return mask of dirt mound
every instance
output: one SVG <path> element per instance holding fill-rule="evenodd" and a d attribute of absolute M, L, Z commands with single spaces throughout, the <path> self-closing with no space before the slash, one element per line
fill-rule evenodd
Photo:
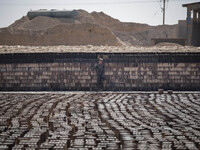
<path fill-rule="evenodd" d="M 95 11 L 91 13 L 86 12 L 88 11 L 82 10 L 78 10 L 78 15 L 79 13 L 78 17 L 79 15 L 78 20 L 81 22 L 89 22 L 93 24 L 97 24 L 105 27 L 111 27 L 115 26 L 119 24 L 121 24 L 121 22 L 120 21 L 109 16 L 102 12 L 95 12 Z"/>
<path fill-rule="evenodd" d="M 92 44 L 103 45 L 107 44 L 112 45 L 121 45 L 122 42 L 124 46 L 125 45 L 133 45 L 150 46 L 152 38 L 178 38 L 178 25 L 150 26 L 146 24 L 132 23 L 125 23 L 113 18 L 106 14 L 102 12 L 95 12 L 89 13 L 83 10 L 78 10 L 78 19 L 70 18 L 55 18 L 40 16 L 35 18 L 31 20 L 27 17 L 23 17 L 17 21 L 7 28 L 0 30 L 0 44 L 6 44 L 10 45 L 17 44 L 28 45 L 27 42 L 31 45 L 37 45 L 36 43 L 43 45 L 59 45 L 63 44 L 66 45 L 70 44 L 77 45 Z M 90 27 L 95 28 L 90 33 Z M 62 27 L 64 26 L 67 28 L 58 29 L 58 27 Z M 89 23 L 88 27 L 84 26 Z M 42 41 L 35 42 L 38 40 L 44 40 Z M 50 37 L 49 33 L 53 33 Z M 84 38 L 86 39 L 80 39 L 79 37 Z M 64 40 L 61 38 L 67 38 Z M 53 41 L 49 42 L 50 39 Z M 56 32 L 52 31 L 56 30 Z M 75 38 L 74 36 L 78 36 Z"/>
<path fill-rule="evenodd" d="M 117 39 L 108 29 L 101 27 L 100 26 L 88 23 L 85 23 L 81 24 L 60 24 L 52 27 L 45 30 L 36 31 L 30 30 L 25 30 L 13 28 L 9 28 L 1 29 L 0 32 L 0 44 L 5 45 L 28 45 L 32 46 L 43 45 L 85 45 L 89 44 L 94 45 L 120 45 L 119 41 Z"/>
<path fill-rule="evenodd" d="M 79 10 L 79 21 L 82 22 L 88 22 L 106 27 L 107 28 L 114 33 L 114 35 L 126 44 L 131 45 L 138 45 L 147 46 L 151 45 L 151 39 L 154 38 L 167 38 L 165 37 L 173 38 L 177 38 L 178 36 L 177 32 L 178 28 L 178 25 L 174 25 L 156 26 L 150 26 L 146 24 L 132 23 L 120 22 L 120 21 L 109 16 L 102 12 L 95 12 L 89 13 L 83 10 Z"/>
<path fill-rule="evenodd" d="M 64 23 L 73 23 L 74 21 L 74 19 L 70 18 L 54 18 L 43 16 L 39 16 L 35 18 L 31 20 L 30 21 L 28 17 L 23 17 L 15 22 L 15 23 L 8 27 L 12 28 L 33 30 L 42 30 L 50 28 L 56 25 L 58 25 Z"/>
<path fill-rule="evenodd" d="M 39 16 L 31 20 L 27 17 L 23 17 L 17 21 L 7 28 L 0 29 L 0 44 L 5 45 L 43 45 L 83 45 L 87 44 L 96 45 L 121 45 L 118 39 L 109 29 L 104 26 L 99 25 L 98 23 L 94 23 L 95 18 L 90 19 L 91 21 L 85 17 L 85 21 L 75 20 L 72 18 L 54 18 L 43 16 Z"/>
<path fill-rule="evenodd" d="M 22 26 L 28 22 L 29 22 L 29 18 L 27 16 L 23 16 L 21 19 L 17 20 L 12 24 L 8 27 L 11 28 L 21 28 L 21 26 Z"/>
<path fill-rule="evenodd" d="M 25 29 L 36 30 L 40 30 L 47 29 L 53 26 L 60 24 L 60 21 L 57 20 L 49 17 L 38 16 L 40 17 L 37 17 L 32 20 L 30 20 L 25 23 L 21 26 L 19 28 Z"/>

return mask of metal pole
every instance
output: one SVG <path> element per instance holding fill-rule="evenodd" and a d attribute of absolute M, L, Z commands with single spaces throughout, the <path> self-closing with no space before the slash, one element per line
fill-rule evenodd
<path fill-rule="evenodd" d="M 163 0 L 163 25 L 165 25 L 165 0 Z"/>

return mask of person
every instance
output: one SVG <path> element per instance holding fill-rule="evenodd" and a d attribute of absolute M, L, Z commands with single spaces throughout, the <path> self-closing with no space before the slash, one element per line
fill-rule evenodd
<path fill-rule="evenodd" d="M 99 58 L 99 62 L 98 63 L 95 67 L 95 68 L 97 72 L 97 88 L 99 91 L 100 87 L 102 90 L 103 86 L 103 80 L 105 79 L 104 72 L 104 67 L 103 58 Z"/>

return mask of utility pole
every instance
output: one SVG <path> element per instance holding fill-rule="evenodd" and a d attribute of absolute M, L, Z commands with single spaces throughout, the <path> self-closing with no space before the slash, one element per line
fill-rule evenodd
<path fill-rule="evenodd" d="M 163 25 L 165 25 L 165 0 L 163 0 Z"/>

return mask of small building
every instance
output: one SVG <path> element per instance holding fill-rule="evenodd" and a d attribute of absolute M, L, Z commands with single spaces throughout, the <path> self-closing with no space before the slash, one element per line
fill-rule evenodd
<path fill-rule="evenodd" d="M 53 9 L 49 10 L 45 9 L 42 9 L 34 11 L 30 10 L 27 14 L 27 15 L 29 19 L 34 19 L 35 17 L 42 16 L 50 17 L 55 18 L 72 18 L 76 19 L 78 16 L 78 11 L 76 10 L 69 11 L 65 10 L 59 10 Z"/>
<path fill-rule="evenodd" d="M 187 44 L 190 45 L 196 46 L 200 46 L 200 2 L 198 2 L 194 3 L 184 4 L 181 6 L 186 7 L 187 7 Z"/>

